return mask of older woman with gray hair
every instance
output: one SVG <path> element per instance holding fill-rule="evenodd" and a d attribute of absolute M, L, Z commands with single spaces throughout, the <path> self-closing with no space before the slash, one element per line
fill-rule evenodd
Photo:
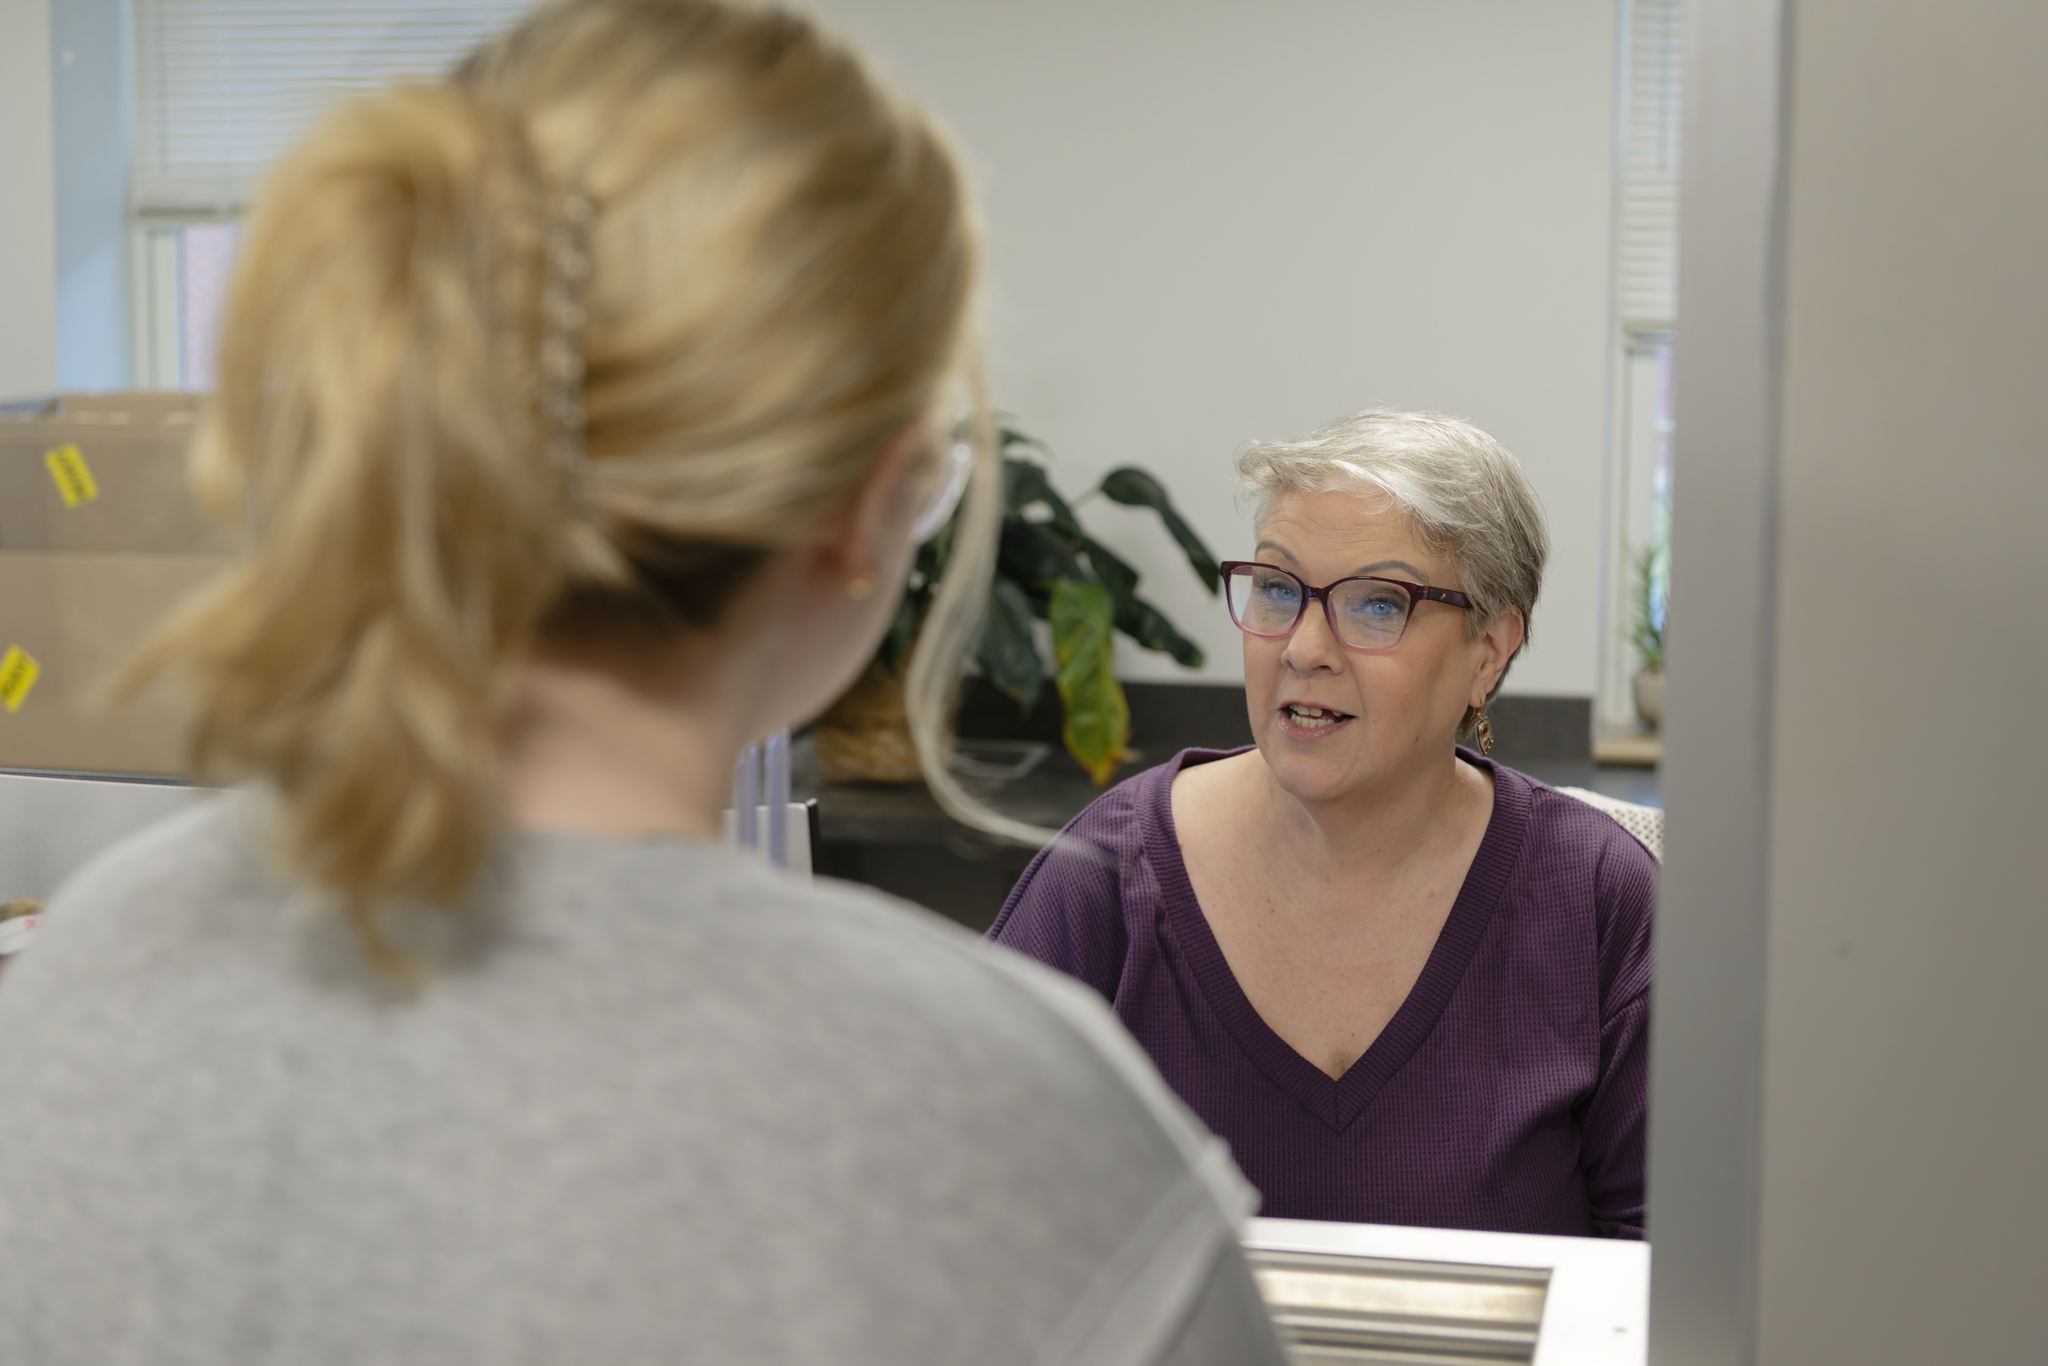
<path fill-rule="evenodd" d="M 1640 1238 L 1644 1224 L 1646 1062 L 1654 862 L 1610 817 L 1484 756 L 1492 744 L 1485 709 L 1525 641 L 1549 546 L 1538 502 L 1516 460 L 1484 431 L 1443 416 L 1374 410 L 1338 422 L 1298 442 L 1252 447 L 1238 465 L 1257 510 L 1254 557 L 1224 565 L 1229 609 L 1242 634 L 1253 747 L 1231 752 L 1189 750 L 1104 794 L 1020 878 L 990 936 L 1096 987 L 1193 1110 L 1227 1141 L 1272 1216 Z"/>

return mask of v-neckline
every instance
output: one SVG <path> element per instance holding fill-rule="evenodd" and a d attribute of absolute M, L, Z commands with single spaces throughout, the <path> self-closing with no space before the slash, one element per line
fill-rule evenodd
<path fill-rule="evenodd" d="M 1434 1030 L 1463 979 L 1512 878 L 1526 834 L 1532 797 L 1525 780 L 1460 746 L 1459 757 L 1493 775 L 1495 804 L 1486 830 L 1450 912 L 1412 989 L 1377 1037 L 1340 1078 L 1332 1078 L 1281 1038 L 1254 1008 L 1231 970 L 1196 896 L 1181 852 L 1171 806 L 1171 783 L 1182 767 L 1245 751 L 1183 750 L 1157 788 L 1156 804 L 1146 837 L 1160 882 L 1163 922 L 1185 959 L 1207 1006 L 1256 1068 L 1326 1126 L 1339 1133 L 1349 1129 Z"/>

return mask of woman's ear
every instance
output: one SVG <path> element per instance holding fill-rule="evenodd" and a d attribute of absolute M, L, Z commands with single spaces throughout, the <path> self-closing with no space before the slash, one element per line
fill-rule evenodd
<path fill-rule="evenodd" d="M 893 440 L 862 481 L 844 512 L 825 523 L 820 550 L 823 571 L 849 583 L 876 578 L 888 555 L 885 550 L 906 535 L 919 509 L 914 504 L 921 453 L 925 445 L 925 425 L 920 421 L 907 427 Z"/>
<path fill-rule="evenodd" d="M 1510 607 L 1497 612 L 1483 630 L 1476 644 L 1480 646 L 1479 663 L 1468 705 L 1483 708 L 1526 636 L 1525 618 L 1518 609 Z"/>

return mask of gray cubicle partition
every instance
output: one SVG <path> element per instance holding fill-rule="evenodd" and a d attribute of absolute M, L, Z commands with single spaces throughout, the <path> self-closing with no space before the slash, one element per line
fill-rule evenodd
<path fill-rule="evenodd" d="M 1662 781 L 1670 834 L 1658 908 L 1648 1220 L 1655 1248 L 1651 1359 L 1655 1366 L 1907 1366 L 2048 1361 L 2039 1306 L 2048 1276 L 2048 1069 L 2041 1057 L 2048 1034 L 2048 909 L 2040 848 L 2048 732 L 2032 715 L 2048 662 L 2041 593 L 2048 580 L 2048 251 L 2048 5 L 1994 0 L 1695 0 L 1690 11 L 1676 381 L 1670 678 Z"/>
<path fill-rule="evenodd" d="M 0 772 L 0 900 L 48 896 L 62 881 L 105 848 L 205 797 L 204 790 L 169 782 L 72 775 Z"/>

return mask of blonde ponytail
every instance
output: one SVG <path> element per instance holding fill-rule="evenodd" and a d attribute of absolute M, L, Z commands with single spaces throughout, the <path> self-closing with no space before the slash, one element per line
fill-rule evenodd
<path fill-rule="evenodd" d="M 175 662 L 187 675 L 197 702 L 192 748 L 199 772 L 254 771 L 272 779 L 285 799 L 285 843 L 296 871 L 344 894 L 368 927 L 370 906 L 410 892 L 446 901 L 459 893 L 483 855 L 496 814 L 491 707 L 510 657 L 523 648 L 560 579 L 561 499 L 538 462 L 533 420 L 512 355 L 532 324 L 523 304 L 534 269 L 530 226 L 538 209 L 516 127 L 458 88 L 401 88 L 344 110 L 274 175 L 252 218 L 223 323 L 218 395 L 207 409 L 196 447 L 196 477 L 215 509 L 250 516 L 252 545 L 233 573 L 178 618 L 137 663 L 141 675 Z"/>
<path fill-rule="evenodd" d="M 543 637 L 674 632 L 715 616 L 719 585 L 843 507 L 895 435 L 935 414 L 965 355 L 979 242 L 955 159 L 933 126 L 805 18 L 769 7 L 702 0 L 558 0 L 469 61 L 447 84 L 393 90 L 344 108 L 271 176 L 251 218 L 224 319 L 218 381 L 197 445 L 197 477 L 215 507 L 250 521 L 250 549 L 231 575 L 171 623 L 137 661 L 131 679 L 174 669 L 192 685 L 196 771 L 267 778 L 283 797 L 282 848 L 292 870 L 350 905 L 375 953 L 378 908 L 404 896 L 453 901 L 473 879 L 499 820 L 496 731 L 517 662 Z M 592 204 L 582 340 L 585 471 L 575 498 L 552 463 L 537 392 L 544 240 L 565 194 Z M 951 692 L 987 586 L 1000 494 L 985 433 L 958 557 L 915 669 L 925 703 Z"/>

